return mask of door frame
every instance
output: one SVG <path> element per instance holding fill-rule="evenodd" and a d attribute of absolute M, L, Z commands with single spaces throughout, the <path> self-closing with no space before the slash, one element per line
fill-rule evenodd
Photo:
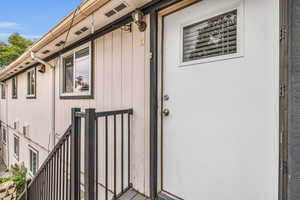
<path fill-rule="evenodd" d="M 163 22 L 165 17 L 177 11 L 181 10 L 185 8 L 201 1 L 202 0 L 183 0 L 178 3 L 174 4 L 158 11 L 152 16 L 157 20 L 154 28 L 152 25 L 151 29 L 155 28 L 156 35 L 156 49 L 157 53 L 153 54 L 153 51 L 151 51 L 154 56 L 155 54 L 157 61 L 157 69 L 156 73 L 157 77 L 156 80 L 157 94 L 156 92 L 157 98 L 157 119 L 156 123 L 157 131 L 157 135 L 156 148 L 157 146 L 156 163 L 157 161 L 156 168 L 157 172 L 156 179 L 157 177 L 156 184 L 156 188 L 158 196 L 158 199 L 172 199 L 181 200 L 183 199 L 163 189 L 163 153 L 162 149 L 163 145 L 163 124 L 162 117 L 163 119 L 162 113 L 163 103 L 162 99 L 163 95 L 163 40 L 164 42 L 163 29 L 164 31 Z"/>
<path fill-rule="evenodd" d="M 289 115 L 288 110 L 289 112 L 288 94 L 283 94 L 289 91 L 289 57 L 289 36 L 288 32 L 289 26 L 289 0 L 280 0 L 279 8 L 280 16 L 280 28 L 279 26 L 280 32 L 280 37 L 279 46 L 280 50 L 279 61 L 279 81 L 278 86 L 280 91 L 279 102 L 279 151 L 278 188 L 278 200 L 288 200 L 288 137 Z"/>
<path fill-rule="evenodd" d="M 163 171 L 162 140 L 162 129 L 163 125 L 162 120 L 162 111 L 163 73 L 163 21 L 166 16 L 200 1 L 202 0 L 183 0 L 174 4 L 163 6 L 150 12 L 150 23 L 151 27 L 150 38 L 150 51 L 152 54 L 150 73 L 150 124 L 150 195 L 151 199 L 167 199 L 164 195 L 177 199 L 176 197 L 163 190 L 162 169 Z M 287 143 L 288 135 L 288 94 L 283 97 L 278 97 L 280 102 L 279 107 L 279 142 L 278 195 L 278 200 L 288 200 L 288 176 L 287 171 L 288 147 Z M 289 40 L 287 31 L 289 23 L 288 4 L 289 0 L 279 0 L 280 18 L 280 25 L 279 27 L 281 35 L 284 34 L 284 38 L 280 42 L 280 53 L 279 57 L 280 61 L 280 70 L 279 74 L 280 78 L 278 85 L 280 91 L 283 84 L 287 89 L 289 80 L 288 73 L 288 56 Z"/>

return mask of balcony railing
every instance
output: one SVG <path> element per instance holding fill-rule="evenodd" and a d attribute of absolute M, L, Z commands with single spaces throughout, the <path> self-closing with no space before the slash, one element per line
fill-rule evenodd
<path fill-rule="evenodd" d="M 27 186 L 26 189 L 19 199 L 22 200 L 80 200 L 83 196 L 85 200 L 94 200 L 98 199 L 103 200 L 116 199 L 132 187 L 130 171 L 131 167 L 131 162 L 130 158 L 131 150 L 131 117 L 133 113 L 133 109 L 120 110 L 95 113 L 95 109 L 86 109 L 84 113 L 77 108 L 72 108 L 72 124 L 65 133 L 42 165 L 33 179 Z"/>

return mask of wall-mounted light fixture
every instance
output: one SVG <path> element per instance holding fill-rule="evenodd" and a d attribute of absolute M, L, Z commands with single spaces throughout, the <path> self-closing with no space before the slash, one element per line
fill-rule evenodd
<path fill-rule="evenodd" d="M 46 71 L 46 69 L 45 65 L 41 65 L 38 69 L 38 72 L 43 73 L 47 72 Z"/>
<path fill-rule="evenodd" d="M 146 22 L 144 20 L 144 14 L 139 10 L 135 10 L 132 14 L 133 21 L 138 27 L 139 31 L 144 32 L 146 30 L 147 26 Z"/>

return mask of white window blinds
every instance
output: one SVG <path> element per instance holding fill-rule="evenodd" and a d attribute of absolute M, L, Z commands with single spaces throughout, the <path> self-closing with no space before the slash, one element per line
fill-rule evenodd
<path fill-rule="evenodd" d="M 191 61 L 218 56 L 230 54 L 237 53 L 237 10 L 235 10 L 218 16 L 187 26 L 183 28 L 183 62 Z"/>

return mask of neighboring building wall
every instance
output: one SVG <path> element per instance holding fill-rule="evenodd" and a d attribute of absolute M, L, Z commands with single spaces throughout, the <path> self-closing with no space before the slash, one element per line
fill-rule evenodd
<path fill-rule="evenodd" d="M 7 133 L 7 145 L 9 145 L 9 163 L 5 163 L 10 165 L 15 163 L 24 162 L 26 167 L 29 167 L 29 145 L 39 151 L 39 164 L 40 166 L 47 156 L 52 147 L 50 133 L 51 135 L 51 98 L 48 97 L 51 96 L 51 74 L 48 70 L 46 73 L 42 73 L 36 72 L 36 84 L 36 98 L 32 99 L 27 99 L 27 73 L 22 73 L 17 76 L 17 99 L 12 99 L 12 79 L 6 81 L 7 87 L 7 91 L 6 99 L 1 99 L 1 120 L 8 126 Z M 14 137 L 15 135 L 20 137 L 20 149 L 19 162 L 13 154 L 14 150 Z M 23 134 L 23 126 L 28 125 L 29 134 L 26 138 Z M 16 121 L 18 125 L 17 129 L 13 128 Z"/>
<path fill-rule="evenodd" d="M 150 59 L 149 46 L 149 26 L 146 32 L 140 32 L 134 24 L 130 33 L 119 29 L 100 37 L 94 41 L 94 99 L 60 99 L 60 60 L 58 57 L 50 62 L 55 65 L 55 121 L 56 143 L 71 123 L 71 108 L 77 107 L 83 110 L 87 108 L 96 108 L 97 112 L 102 111 L 133 108 L 134 112 L 132 125 L 131 158 L 131 177 L 135 188 L 142 193 L 149 194 L 149 128 L 149 63 Z M 36 99 L 26 99 L 27 85 L 27 73 L 18 74 L 18 98 L 13 100 L 11 96 L 12 86 L 12 79 L 7 81 L 8 85 L 8 122 L 6 122 L 6 99 L 1 100 L 1 120 L 12 127 L 15 120 L 19 120 L 19 130 L 16 131 L 10 128 L 8 133 L 9 137 L 10 164 L 18 162 L 13 155 L 13 142 L 14 134 L 20 135 L 20 158 L 19 162 L 24 162 L 26 167 L 29 167 L 29 154 L 28 145 L 32 146 L 39 151 L 39 164 L 42 164 L 48 153 L 48 147 L 52 148 L 51 124 L 52 116 L 52 69 L 47 68 L 45 73 L 41 73 L 37 72 L 37 88 Z M 22 136 L 22 127 L 25 123 L 29 125 L 30 141 Z M 104 147 L 104 145 L 99 137 L 100 148 Z M 105 163 L 100 159 L 99 163 Z M 113 162 L 111 158 L 110 165 Z"/>

